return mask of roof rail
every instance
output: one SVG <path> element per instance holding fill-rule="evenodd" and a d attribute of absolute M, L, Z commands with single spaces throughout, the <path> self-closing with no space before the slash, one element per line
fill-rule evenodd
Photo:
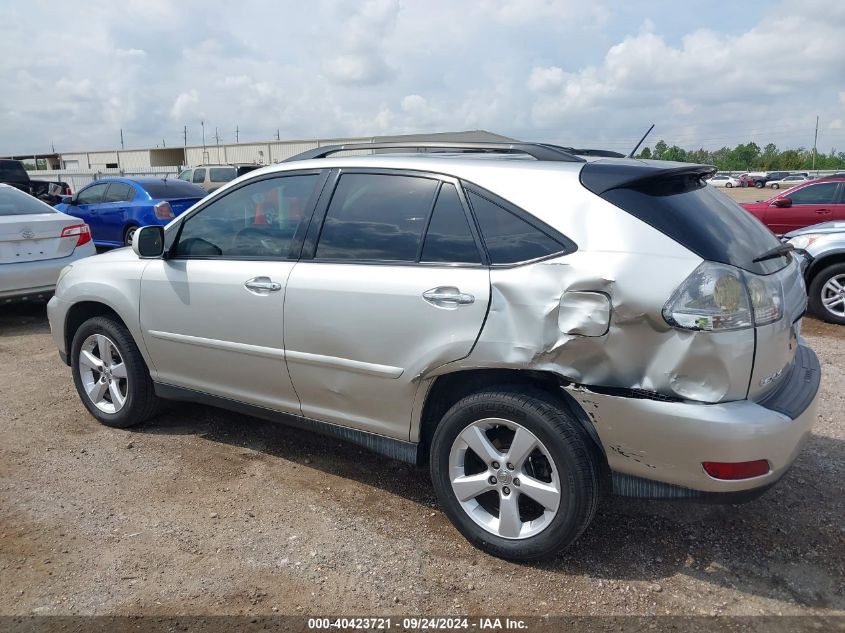
<path fill-rule="evenodd" d="M 506 143 L 480 142 L 377 142 L 375 143 L 359 143 L 325 146 L 306 151 L 284 160 L 283 162 L 288 162 L 320 158 L 324 158 L 332 154 L 344 151 L 388 149 L 404 149 L 420 152 L 426 152 L 432 150 L 437 150 L 461 153 L 490 153 L 523 154 L 530 156 L 540 161 L 579 162 L 586 161 L 566 149 L 556 146 L 537 143 L 524 143 L 520 142 Z"/>

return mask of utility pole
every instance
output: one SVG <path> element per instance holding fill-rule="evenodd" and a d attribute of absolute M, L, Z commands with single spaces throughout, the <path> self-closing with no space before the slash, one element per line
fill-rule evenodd
<path fill-rule="evenodd" d="M 166 148 L 166 146 L 165 139 L 162 139 L 162 147 L 165 148 Z"/>
<path fill-rule="evenodd" d="M 183 130 L 183 146 L 186 147 L 187 145 L 187 127 L 188 126 L 184 125 Z"/>
<path fill-rule="evenodd" d="M 236 139 L 236 143 L 240 142 L 239 141 L 239 127 L 236 125 L 235 135 Z"/>
<path fill-rule="evenodd" d="M 280 139 L 280 133 L 279 129 L 277 129 L 276 136 L 276 140 L 279 141 Z"/>
<path fill-rule="evenodd" d="M 205 154 L 206 143 L 205 145 L 204 125 L 204 121 L 201 120 L 202 135 L 202 139 L 203 151 Z"/>
<path fill-rule="evenodd" d="M 124 144 L 123 131 L 121 127 L 120 132 L 120 137 L 121 149 L 124 149 Z"/>
<path fill-rule="evenodd" d="M 816 121 L 814 141 L 813 151 L 812 164 L 812 169 L 814 172 L 815 167 L 817 148 L 818 126 L 819 121 L 819 117 L 817 114 Z"/>

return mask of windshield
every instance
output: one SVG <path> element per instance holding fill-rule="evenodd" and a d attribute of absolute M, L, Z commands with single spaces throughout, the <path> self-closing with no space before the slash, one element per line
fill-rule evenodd
<path fill-rule="evenodd" d="M 56 213 L 53 208 L 31 196 L 12 187 L 5 187 L 0 187 L 0 216 L 29 215 L 51 213 Z"/>
<path fill-rule="evenodd" d="M 781 269 L 789 263 L 789 257 L 783 256 L 759 262 L 752 261 L 780 244 L 775 235 L 758 220 L 722 193 L 701 183 L 697 178 L 687 176 L 682 178 L 662 178 L 642 186 L 613 189 L 604 193 L 602 197 L 654 227 L 706 260 L 733 265 L 758 274 L 768 274 Z"/>
<path fill-rule="evenodd" d="M 28 182 L 29 178 L 28 174 L 20 161 L 14 160 L 0 160 L 0 182 Z"/>
<path fill-rule="evenodd" d="M 172 180 L 168 179 L 167 181 L 153 182 L 143 182 L 139 183 L 149 194 L 152 198 L 163 199 L 194 198 L 201 198 L 205 196 L 207 192 L 200 186 L 180 180 Z"/>

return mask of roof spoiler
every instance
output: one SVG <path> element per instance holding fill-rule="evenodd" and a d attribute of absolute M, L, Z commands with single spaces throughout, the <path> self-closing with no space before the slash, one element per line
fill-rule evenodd
<path fill-rule="evenodd" d="M 717 171 L 716 167 L 708 165 L 669 163 L 673 166 L 664 167 L 648 163 L 628 161 L 623 162 L 605 161 L 595 161 L 584 166 L 580 174 L 580 179 L 583 186 L 597 195 L 601 195 L 610 190 L 620 188 L 644 188 L 661 182 L 689 178 L 697 180 L 701 180 L 712 177 Z"/>
<path fill-rule="evenodd" d="M 586 161 L 568 149 L 553 145 L 517 142 L 507 143 L 477 142 L 409 142 L 398 142 L 357 143 L 325 146 L 312 149 L 289 158 L 282 162 L 288 162 L 324 158 L 336 153 L 344 151 L 379 150 L 406 150 L 412 152 L 444 151 L 458 153 L 489 153 L 522 154 L 530 156 L 541 161 L 570 162 L 577 162 L 582 163 Z"/>

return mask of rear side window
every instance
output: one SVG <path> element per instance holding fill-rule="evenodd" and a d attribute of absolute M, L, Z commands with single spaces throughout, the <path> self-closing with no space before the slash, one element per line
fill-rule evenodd
<path fill-rule="evenodd" d="M 218 168 L 209 168 L 210 181 L 215 182 L 227 182 L 236 178 L 237 176 L 236 169 L 233 167 L 222 167 Z"/>
<path fill-rule="evenodd" d="M 133 199 L 135 193 L 134 189 L 131 185 L 124 183 L 111 183 L 108 188 L 103 199 L 103 202 L 111 202 L 128 201 Z"/>
<path fill-rule="evenodd" d="M 478 223 L 492 265 L 514 264 L 552 255 L 566 251 L 565 246 L 531 224 L 502 207 L 472 191 L 468 191 L 468 197 Z"/>
<path fill-rule="evenodd" d="M 203 168 L 201 169 L 196 169 L 194 170 L 192 182 L 195 183 L 203 183 L 205 179 L 205 171 L 207 171 Z"/>
<path fill-rule="evenodd" d="M 0 217 L 6 216 L 56 213 L 53 208 L 31 196 L 12 187 L 0 187 Z"/>
<path fill-rule="evenodd" d="M 462 205 L 455 186 L 450 183 L 443 183 L 438 196 L 426 234 L 420 262 L 481 263 L 480 256 Z"/>
<path fill-rule="evenodd" d="M 344 174 L 340 178 L 329 206 L 315 253 L 317 258 L 349 260 L 379 260 L 415 262 L 422 237 L 433 203 L 438 181 L 433 179 L 398 175 L 366 174 Z"/>

